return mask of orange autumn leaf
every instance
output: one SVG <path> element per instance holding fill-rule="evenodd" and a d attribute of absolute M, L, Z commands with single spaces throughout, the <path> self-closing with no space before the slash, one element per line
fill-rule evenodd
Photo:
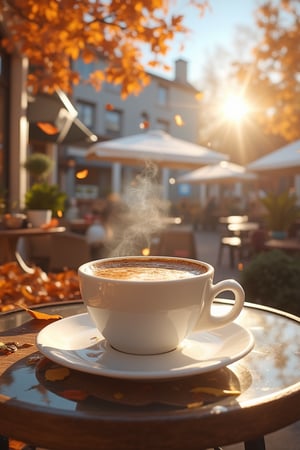
<path fill-rule="evenodd" d="M 48 223 L 42 225 L 41 228 L 45 229 L 49 229 L 57 227 L 59 223 L 57 219 L 56 218 L 52 218 Z"/>
<path fill-rule="evenodd" d="M 45 375 L 45 379 L 48 381 L 61 381 L 68 377 L 70 375 L 70 371 L 68 368 L 62 367 L 56 367 L 58 368 L 53 368 L 46 370 Z"/>
<path fill-rule="evenodd" d="M 0 265 L 0 313 L 21 307 L 19 306 L 31 307 L 31 305 L 44 304 L 67 300 L 81 300 L 81 295 L 79 285 L 78 275 L 76 271 L 65 269 L 63 272 L 55 273 L 48 272 L 47 275 L 42 269 L 37 266 L 33 266 L 33 272 L 29 274 L 24 272 L 16 261 L 10 262 Z M 26 292 L 27 296 L 24 296 L 24 286 L 27 287 Z"/>
<path fill-rule="evenodd" d="M 23 305 L 18 305 L 31 315 L 34 319 L 43 320 L 58 320 L 62 318 L 62 316 L 57 314 L 50 314 L 42 312 L 37 310 L 33 310 L 28 308 Z"/>
<path fill-rule="evenodd" d="M 21 292 L 23 296 L 24 296 L 26 300 L 33 301 L 34 301 L 34 295 L 32 293 L 30 286 L 29 286 L 23 285 L 25 286 L 21 286 Z"/>
<path fill-rule="evenodd" d="M 27 448 L 27 444 L 21 441 L 18 441 L 13 439 L 9 439 L 9 450 L 22 450 L 26 448 Z"/>
<path fill-rule="evenodd" d="M 105 106 L 105 110 L 108 111 L 113 111 L 114 109 L 114 105 L 110 103 L 107 103 Z"/>
<path fill-rule="evenodd" d="M 88 396 L 88 395 L 85 391 L 78 389 L 71 389 L 69 390 L 65 390 L 61 392 L 60 393 L 61 396 L 70 400 L 76 401 L 80 401 L 85 400 Z"/>

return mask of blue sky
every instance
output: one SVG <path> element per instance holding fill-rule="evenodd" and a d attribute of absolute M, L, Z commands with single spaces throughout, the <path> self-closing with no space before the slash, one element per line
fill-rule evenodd
<path fill-rule="evenodd" d="M 176 10 L 185 16 L 185 24 L 192 30 L 190 35 L 184 38 L 185 48 L 180 52 L 178 44 L 174 46 L 167 59 L 168 63 L 173 66 L 174 61 L 180 57 L 188 61 L 189 65 L 188 74 L 190 82 L 194 82 L 201 75 L 201 68 L 205 63 L 210 55 L 213 55 L 216 48 L 220 46 L 225 49 L 231 50 L 233 46 L 237 32 L 239 26 L 253 27 L 254 23 L 254 12 L 260 0 L 210 0 L 211 7 L 202 18 L 197 15 L 195 8 L 186 6 L 188 0 L 174 0 L 176 6 Z M 173 77 L 173 73 L 169 76 Z"/>

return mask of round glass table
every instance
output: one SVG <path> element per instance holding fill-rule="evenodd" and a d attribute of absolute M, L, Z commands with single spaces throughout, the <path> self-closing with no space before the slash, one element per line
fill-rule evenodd
<path fill-rule="evenodd" d="M 101 450 L 170 450 L 197 450 L 244 442 L 246 449 L 264 449 L 264 435 L 300 420 L 300 377 L 299 318 L 277 310 L 246 303 L 236 323 L 251 333 L 255 340 L 254 348 L 245 356 L 230 364 L 215 370 L 190 376 L 160 380 L 139 380 L 111 378 L 66 368 L 44 357 L 38 352 L 35 343 L 38 332 L 50 322 L 34 319 L 26 312 L 18 310 L 0 315 L 0 341 L 5 344 L 17 342 L 18 351 L 1 355 L 0 376 L 0 434 L 34 445 L 60 450 L 96 449 Z M 87 312 L 81 301 L 38 306 L 37 310 L 66 317 Z M 220 300 L 215 304 L 216 311 L 227 308 L 231 300 Z"/>

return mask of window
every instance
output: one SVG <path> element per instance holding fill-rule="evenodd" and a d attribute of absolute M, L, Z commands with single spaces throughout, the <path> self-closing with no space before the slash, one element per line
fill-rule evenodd
<path fill-rule="evenodd" d="M 79 116 L 79 119 L 83 122 L 86 127 L 93 129 L 95 126 L 95 105 L 90 103 L 79 101 L 77 103 L 77 108 Z"/>
<path fill-rule="evenodd" d="M 166 86 L 160 85 L 158 87 L 158 104 L 161 106 L 167 106 L 168 102 L 168 90 Z"/>
<path fill-rule="evenodd" d="M 113 137 L 117 137 L 121 135 L 121 123 L 122 115 L 121 111 L 116 110 L 110 111 L 105 110 L 105 133 L 110 136 Z"/>

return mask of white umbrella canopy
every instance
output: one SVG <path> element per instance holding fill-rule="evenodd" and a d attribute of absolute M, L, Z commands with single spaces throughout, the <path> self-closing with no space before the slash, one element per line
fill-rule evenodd
<path fill-rule="evenodd" d="M 252 171 L 259 172 L 275 171 L 300 173 L 300 140 L 297 140 L 254 161 L 247 165 L 247 169 Z"/>
<path fill-rule="evenodd" d="M 193 143 L 176 138 L 161 130 L 151 130 L 140 134 L 109 140 L 92 145 L 89 149 L 86 156 L 89 159 L 95 159 L 112 162 L 118 162 L 128 165 L 137 165 L 145 163 L 145 161 L 151 161 L 160 166 L 172 168 L 192 168 L 211 163 L 215 163 L 228 158 L 228 156 L 224 154 Z"/>
<path fill-rule="evenodd" d="M 252 180 L 256 180 L 256 175 L 247 171 L 243 166 L 233 163 L 226 161 L 221 161 L 220 163 L 209 165 L 203 167 L 178 177 L 176 180 L 177 183 L 187 183 L 192 184 L 226 182 L 231 182 Z"/>

